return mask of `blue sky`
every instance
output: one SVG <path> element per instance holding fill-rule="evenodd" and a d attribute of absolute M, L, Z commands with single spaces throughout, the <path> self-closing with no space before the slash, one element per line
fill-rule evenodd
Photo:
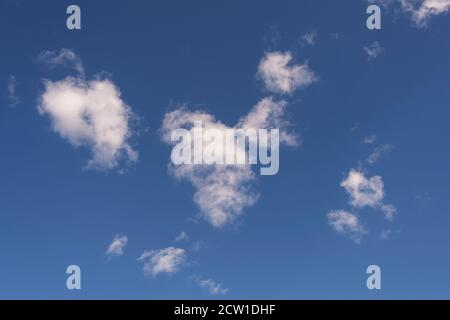
<path fill-rule="evenodd" d="M 0 298 L 223 299 L 313 299 L 449 298 L 450 280 L 448 194 L 449 186 L 450 46 L 450 21 L 447 12 L 427 16 L 417 24 L 420 4 L 413 11 L 395 1 L 386 1 L 382 9 L 382 30 L 366 29 L 367 1 L 304 1 L 134 1 L 131 5 L 122 1 L 77 1 L 82 13 L 82 30 L 70 31 L 65 26 L 67 1 L 1 1 L 0 32 L 2 43 L 0 114 Z M 280 172 L 272 176 L 256 176 L 250 190 L 260 195 L 256 202 L 243 208 L 237 220 L 220 227 L 212 226 L 193 197 L 197 190 L 188 179 L 177 179 L 167 170 L 172 147 L 163 142 L 160 133 L 164 117 L 178 105 L 185 105 L 188 111 L 203 110 L 227 126 L 233 126 L 266 96 L 287 102 L 285 115 L 291 130 L 301 138 L 301 145 L 280 147 Z M 50 90 L 43 79 L 57 83 L 70 75 L 85 83 L 94 79 L 109 81 L 122 93 L 119 99 L 131 109 L 126 145 L 139 154 L 137 161 L 122 161 L 108 169 L 88 168 L 96 137 L 77 147 L 53 128 L 51 102 L 45 112 L 38 112 L 44 94 Z M 261 59 L 271 53 L 291 54 L 290 66 L 307 66 L 317 79 L 293 92 L 273 93 L 257 74 Z M 144 261 L 138 261 L 144 252 L 172 247 L 184 250 L 183 261 L 175 269 L 153 275 L 143 271 Z M 82 271 L 82 291 L 66 289 L 66 266 L 78 264 Z M 373 263 L 382 269 L 382 289 L 369 291 L 366 286 L 366 268 Z M 106 252 L 116 234 L 128 237 L 123 252 L 111 257 Z M 352 190 L 341 186 L 353 168 L 360 174 L 362 189 Z M 339 220 L 346 227 L 341 230 L 330 219 L 329 212 L 342 210 L 359 220 Z M 59 55 L 64 47 L 75 55 L 65 65 L 48 59 Z M 375 176 L 383 180 L 382 197 L 372 198 L 380 186 L 373 186 Z M 204 281 L 210 279 L 223 290 L 213 295 Z M 396 212 L 390 220 L 382 206 L 392 205 Z M 85 79 L 74 68 L 75 60 L 83 64 Z M 311 44 L 301 40 L 304 34 L 316 34 Z M 364 48 L 380 48 L 371 59 Z M 378 149 L 380 157 L 371 163 L 366 160 Z M 174 241 L 184 231 L 188 238 Z"/>

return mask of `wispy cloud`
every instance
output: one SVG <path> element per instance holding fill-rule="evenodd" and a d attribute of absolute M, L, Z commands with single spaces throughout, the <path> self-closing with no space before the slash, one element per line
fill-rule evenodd
<path fill-rule="evenodd" d="M 210 294 L 215 295 L 223 295 L 227 293 L 228 292 L 228 288 L 224 288 L 222 284 L 217 282 L 212 279 L 206 279 L 202 277 L 194 277 L 194 281 L 202 288 L 203 288 L 207 289 Z"/>
<path fill-rule="evenodd" d="M 313 46 L 315 45 L 318 34 L 318 32 L 314 30 L 315 31 L 309 31 L 303 35 L 302 36 L 300 39 L 300 45 L 304 46 L 302 47 L 309 45 L 309 46 Z"/>
<path fill-rule="evenodd" d="M 351 132 L 354 132 L 358 130 L 360 126 L 360 123 L 356 122 L 358 123 L 354 123 L 352 127 L 350 129 Z"/>
<path fill-rule="evenodd" d="M 385 229 L 383 230 L 382 230 L 379 236 L 380 240 L 388 240 L 390 239 L 392 234 L 392 230 L 390 229 Z"/>
<path fill-rule="evenodd" d="M 159 250 L 145 251 L 137 260 L 144 263 L 143 270 L 145 275 L 154 277 L 161 273 L 172 274 L 177 272 L 180 268 L 186 261 L 187 257 L 186 252 L 184 249 L 172 247 L 170 247 L 163 249 Z"/>
<path fill-rule="evenodd" d="M 373 43 L 363 48 L 363 50 L 366 54 L 368 58 L 368 60 L 372 60 L 376 58 L 386 51 L 385 50 L 378 41 L 374 41 Z"/>
<path fill-rule="evenodd" d="M 121 256 L 124 254 L 124 250 L 128 243 L 128 237 L 123 235 L 115 235 L 112 241 L 108 247 L 106 251 L 106 255 L 109 257 L 114 257 Z"/>
<path fill-rule="evenodd" d="M 371 144 L 375 143 L 377 138 L 376 135 L 372 135 L 365 137 L 362 142 L 362 144 Z"/>
<path fill-rule="evenodd" d="M 432 198 L 429 192 L 423 192 L 425 193 L 421 193 L 415 196 L 415 201 L 417 201 L 423 204 L 426 203 L 430 202 L 432 199 Z"/>
<path fill-rule="evenodd" d="M 215 227 L 221 227 L 232 222 L 242 214 L 244 208 L 252 206 L 258 198 L 258 192 L 253 188 L 256 177 L 252 170 L 250 165 L 222 165 L 218 164 L 210 165 L 174 165 L 169 162 L 169 170 L 176 179 L 185 179 L 191 182 L 196 189 L 194 200 L 200 208 L 204 217 Z M 249 129 L 276 128 L 280 129 L 280 142 L 289 145 L 298 145 L 298 138 L 288 131 L 289 123 L 285 118 L 285 111 L 286 103 L 282 101 L 276 101 L 266 97 L 252 109 L 247 116 L 243 117 L 234 128 Z M 165 115 L 161 131 L 163 141 L 171 146 L 175 143 L 171 139 L 171 134 L 175 129 L 182 128 L 192 131 L 195 121 L 202 121 L 205 130 L 213 129 L 223 132 L 231 128 L 223 124 L 208 113 L 199 111 L 190 111 L 182 106 Z M 201 143 L 205 145 L 217 144 L 217 148 L 224 149 L 220 141 L 207 141 L 205 137 L 200 137 L 201 141 L 194 141 L 194 143 Z M 246 154 L 246 150 L 236 150 L 236 152 Z M 223 152 L 227 152 L 226 148 Z"/>
<path fill-rule="evenodd" d="M 380 145 L 376 147 L 375 148 L 369 156 L 367 157 L 366 162 L 371 165 L 372 165 L 378 162 L 382 155 L 389 152 L 393 147 L 392 145 L 388 144 L 383 144 L 385 145 Z"/>
<path fill-rule="evenodd" d="M 175 238 L 175 242 L 183 241 L 187 241 L 189 238 L 186 232 L 184 231 L 183 231 Z"/>
<path fill-rule="evenodd" d="M 7 86 L 9 105 L 12 107 L 14 107 L 20 102 L 16 92 L 18 84 L 18 82 L 15 76 L 13 75 L 12 74 L 9 78 L 8 83 L 8 88 Z"/>
<path fill-rule="evenodd" d="M 366 229 L 360 224 L 358 217 L 354 214 L 344 210 L 334 210 L 327 213 L 328 224 L 338 233 L 353 239 L 356 243 L 360 243 L 362 236 L 367 233 Z"/>

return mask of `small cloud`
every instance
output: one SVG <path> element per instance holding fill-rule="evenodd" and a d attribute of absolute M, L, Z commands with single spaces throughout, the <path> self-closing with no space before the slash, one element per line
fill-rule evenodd
<path fill-rule="evenodd" d="M 390 240 L 394 235 L 399 233 L 401 231 L 397 230 L 393 230 L 390 228 L 386 228 L 381 231 L 379 237 L 380 240 Z"/>
<path fill-rule="evenodd" d="M 7 89 L 8 93 L 9 106 L 14 107 L 20 102 L 18 97 L 17 96 L 16 92 L 18 84 L 18 82 L 15 76 L 13 75 L 9 76 L 8 85 Z"/>
<path fill-rule="evenodd" d="M 75 69 L 82 78 L 84 78 L 85 72 L 82 61 L 78 55 L 73 51 L 69 49 L 63 48 L 58 51 L 57 50 L 49 51 L 45 51 L 40 53 L 37 59 L 38 62 L 46 64 L 50 68 L 54 68 L 58 66 L 62 66 Z"/>
<path fill-rule="evenodd" d="M 243 214 L 244 209 L 253 206 L 260 196 L 255 187 L 257 178 L 250 164 L 231 164 L 223 165 L 215 163 L 210 164 L 196 165 L 182 163 L 177 165 L 170 161 L 168 165 L 169 171 L 174 178 L 190 181 L 195 189 L 194 200 L 200 210 L 200 215 L 204 218 L 213 226 L 219 228 L 234 222 L 237 218 Z M 280 143 L 290 146 L 296 146 L 300 144 L 299 137 L 290 130 L 291 124 L 287 115 L 287 101 L 275 99 L 274 97 L 265 97 L 255 104 L 247 114 L 242 116 L 234 126 L 228 126 L 209 113 L 202 111 L 190 111 L 183 105 L 176 106 L 165 114 L 160 131 L 162 141 L 171 146 L 176 146 L 177 142 L 172 140 L 172 133 L 176 130 L 183 129 L 192 136 L 196 136 L 193 131 L 196 123 L 200 122 L 203 128 L 222 133 L 225 137 L 227 130 L 246 130 L 275 129 L 279 131 Z M 298 88 L 307 86 L 317 80 L 315 75 L 306 65 L 290 65 L 292 58 L 290 53 L 271 52 L 265 54 L 259 65 L 258 75 L 269 90 L 281 93 L 291 93 Z M 248 159 L 248 149 L 239 147 L 231 151 L 218 139 L 210 140 L 205 140 L 205 137 L 199 137 L 192 142 L 207 145 L 209 149 L 221 150 L 222 156 L 227 159 L 236 158 Z"/>
<path fill-rule="evenodd" d="M 360 242 L 362 238 L 367 232 L 364 227 L 360 223 L 358 218 L 356 215 L 344 210 L 334 210 L 327 213 L 328 224 L 338 233 L 345 236 L 349 237 L 357 243 L 361 243 Z"/>
<path fill-rule="evenodd" d="M 363 48 L 364 52 L 367 54 L 368 60 L 372 60 L 376 58 L 382 54 L 385 50 L 380 44 L 378 41 L 374 41 L 372 44 Z"/>
<path fill-rule="evenodd" d="M 369 2 L 378 3 L 382 5 L 387 6 L 391 4 L 395 4 L 400 6 L 400 10 L 410 14 L 413 21 L 417 27 L 422 28 L 427 27 L 429 21 L 433 16 L 437 16 L 442 14 L 446 14 L 450 9 L 450 0 L 386 0 L 369 0 Z"/>
<path fill-rule="evenodd" d="M 310 46 L 314 46 L 318 35 L 317 31 L 309 31 L 302 36 L 300 40 L 300 45 L 304 47 L 308 45 Z"/>
<path fill-rule="evenodd" d="M 283 52 L 267 52 L 260 62 L 258 69 L 258 77 L 263 81 L 266 88 L 270 92 L 282 94 L 292 94 L 297 89 L 307 87 L 319 80 L 315 74 L 309 67 L 307 63 L 300 65 L 291 65 L 292 59 L 292 54 L 289 52 L 281 53 Z"/>
<path fill-rule="evenodd" d="M 389 152 L 393 147 L 392 145 L 386 144 L 385 145 L 381 145 L 376 147 L 366 160 L 367 163 L 371 165 L 372 165 L 378 162 L 381 156 L 382 155 Z"/>
<path fill-rule="evenodd" d="M 387 220 L 392 220 L 397 213 L 396 208 L 392 205 L 383 203 L 385 193 L 383 179 L 379 176 L 375 176 L 367 179 L 362 172 L 352 169 L 349 173 L 346 179 L 343 180 L 340 185 L 346 190 L 350 197 L 350 206 L 357 208 L 371 207 L 375 209 L 381 210 Z"/>
<path fill-rule="evenodd" d="M 172 247 L 169 247 L 164 249 L 158 250 L 146 251 L 136 260 L 144 262 L 143 271 L 145 275 L 155 277 L 159 274 L 162 273 L 172 274 L 177 272 L 186 260 L 186 252 L 184 249 Z"/>
<path fill-rule="evenodd" d="M 372 135 L 365 137 L 362 142 L 362 144 L 371 144 L 375 143 L 377 138 L 376 135 Z"/>
<path fill-rule="evenodd" d="M 267 28 L 269 28 L 268 32 L 264 35 L 262 39 L 265 44 L 271 47 L 273 47 L 277 45 L 280 41 L 282 38 L 281 34 L 276 26 L 271 25 Z"/>
<path fill-rule="evenodd" d="M 391 236 L 392 232 L 392 230 L 390 229 L 384 229 L 380 234 L 380 239 L 383 240 L 389 240 Z"/>
<path fill-rule="evenodd" d="M 359 123 L 356 123 L 351 127 L 350 131 L 353 132 L 357 131 L 359 129 L 360 125 Z"/>
<path fill-rule="evenodd" d="M 204 279 L 201 277 L 194 277 L 195 282 L 201 287 L 207 289 L 210 294 L 215 295 L 222 295 L 227 293 L 228 289 L 223 287 L 223 285 L 211 279 Z"/>
<path fill-rule="evenodd" d="M 356 170 L 352 169 L 349 173 L 346 179 L 342 181 L 340 185 L 344 188 L 350 196 L 350 204 L 357 208 L 361 208 L 367 206 L 374 207 L 380 205 L 384 197 L 384 185 L 381 177 L 377 176 L 369 178 L 369 179 L 365 177 L 363 173 Z"/>
<path fill-rule="evenodd" d="M 115 257 L 123 255 L 124 251 L 125 248 L 128 242 L 128 237 L 126 236 L 119 235 L 115 235 L 111 243 L 108 247 L 106 253 L 107 257 Z"/>
<path fill-rule="evenodd" d="M 175 239 L 175 242 L 183 241 L 187 241 L 189 238 L 186 232 L 182 231 Z"/>
<path fill-rule="evenodd" d="M 386 219 L 388 220 L 392 220 L 397 213 L 397 212 L 396 208 L 392 205 L 391 204 L 381 205 L 381 210 L 385 216 Z"/>

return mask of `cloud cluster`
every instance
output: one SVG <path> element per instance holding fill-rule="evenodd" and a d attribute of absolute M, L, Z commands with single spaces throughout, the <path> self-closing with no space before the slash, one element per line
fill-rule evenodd
<path fill-rule="evenodd" d="M 376 135 L 372 135 L 365 137 L 362 142 L 362 144 L 371 144 L 375 143 L 377 138 Z"/>
<path fill-rule="evenodd" d="M 124 254 L 124 250 L 128 242 L 128 237 L 123 235 L 115 235 L 112 241 L 108 247 L 106 253 L 107 256 L 110 257 L 120 256 Z"/>
<path fill-rule="evenodd" d="M 129 122 L 134 116 L 131 108 L 122 100 L 120 91 L 110 79 L 100 79 L 88 81 L 80 77 L 69 77 L 59 81 L 44 80 L 45 89 L 40 98 L 38 109 L 40 114 L 49 116 L 53 130 L 75 147 L 85 146 L 91 149 L 92 157 L 88 162 L 88 168 L 105 170 L 117 167 L 121 159 L 136 162 L 138 155 L 129 144 L 129 140 L 132 134 Z M 59 55 L 51 60 L 64 61 L 74 56 L 64 51 L 63 58 Z M 50 55 L 45 53 L 45 57 Z"/>
<path fill-rule="evenodd" d="M 267 90 L 274 93 L 283 94 L 291 94 L 297 89 L 306 87 L 317 81 L 318 79 L 314 72 L 309 67 L 307 63 L 300 65 L 291 65 L 292 59 L 292 54 L 289 52 L 267 52 L 260 62 L 258 69 L 258 76 L 263 82 Z"/>
<path fill-rule="evenodd" d="M 185 231 L 182 231 L 175 239 L 174 241 L 177 242 L 181 241 L 185 241 L 189 240 L 189 237 Z"/>
<path fill-rule="evenodd" d="M 340 182 L 340 186 L 344 188 L 349 196 L 349 203 L 352 208 L 359 209 L 369 207 L 380 211 L 388 221 L 392 221 L 397 212 L 396 208 L 393 205 L 384 203 L 385 192 L 382 177 L 376 176 L 368 178 L 363 172 L 356 169 L 351 169 L 346 178 Z M 349 237 L 358 243 L 367 231 L 361 224 L 356 214 L 343 210 L 332 210 L 327 215 L 329 225 L 338 233 Z"/>
<path fill-rule="evenodd" d="M 153 278 L 161 274 L 173 274 L 179 271 L 184 266 L 187 264 L 187 251 L 184 249 L 171 246 L 160 250 L 144 251 L 140 257 L 136 260 L 143 263 L 143 273 L 147 276 Z M 189 278 L 202 288 L 206 288 L 211 295 L 222 295 L 228 293 L 228 288 L 225 288 L 222 284 L 217 282 L 210 278 L 204 278 L 200 276 L 190 276 Z M 186 233 L 182 232 L 175 240 L 176 241 L 189 240 Z"/>
<path fill-rule="evenodd" d="M 176 165 L 169 163 L 169 170 L 175 178 L 189 180 L 196 189 L 194 200 L 200 209 L 202 216 L 215 227 L 222 227 L 232 222 L 241 215 L 244 209 L 253 205 L 260 196 L 254 187 L 256 177 L 250 165 L 246 164 L 225 165 L 215 164 L 210 165 L 198 164 L 190 165 L 186 164 Z M 192 144 L 201 144 L 206 148 L 214 143 L 214 150 L 219 150 L 224 154 L 229 151 L 221 142 L 207 140 L 205 136 L 196 137 L 193 133 L 195 122 L 202 122 L 204 130 L 214 129 L 223 133 L 229 129 L 278 129 L 280 133 L 280 143 L 290 146 L 294 146 L 299 144 L 298 136 L 289 131 L 290 124 L 286 116 L 287 101 L 283 100 L 277 100 L 272 97 L 266 97 L 257 103 L 248 114 L 242 117 L 234 127 L 228 126 L 215 119 L 214 115 L 201 111 L 190 111 L 185 106 L 181 105 L 166 113 L 160 130 L 162 139 L 167 145 L 174 145 L 178 142 L 172 140 L 172 131 L 179 129 L 188 130 L 193 138 Z M 267 53 L 260 63 L 258 72 L 268 88 L 276 92 L 289 94 L 299 87 L 305 87 L 317 80 L 314 74 L 306 65 L 289 67 L 288 64 L 292 58 L 290 53 L 275 53 Z M 238 149 L 234 151 L 238 157 L 247 158 L 247 151 L 238 146 Z"/>
<path fill-rule="evenodd" d="M 258 198 L 258 194 L 253 187 L 256 177 L 249 164 L 241 165 L 190 165 L 186 164 L 176 165 L 170 163 L 169 168 L 174 177 L 190 181 L 196 189 L 194 200 L 199 207 L 204 217 L 215 227 L 221 227 L 232 222 L 242 213 L 244 208 L 252 206 Z M 195 121 L 201 121 L 205 130 L 214 129 L 223 132 L 228 129 L 267 129 L 276 128 L 280 130 L 280 142 L 291 146 L 299 144 L 297 136 L 288 130 L 290 123 L 284 118 L 286 105 L 286 101 L 276 101 L 271 98 L 265 98 L 252 108 L 250 112 L 239 120 L 236 126 L 228 127 L 206 112 L 190 111 L 182 106 L 165 114 L 161 130 L 163 141 L 172 145 L 176 144 L 171 139 L 171 133 L 175 130 L 181 128 L 192 131 Z M 208 141 L 204 135 L 200 141 L 193 140 L 193 144 L 202 143 L 206 148 L 212 144 L 220 144 L 215 146 L 224 153 L 229 152 L 219 141 Z M 235 153 L 246 155 L 248 151 L 238 148 Z"/>
<path fill-rule="evenodd" d="M 177 272 L 186 260 L 187 257 L 186 252 L 184 249 L 172 247 L 167 248 L 158 250 L 146 251 L 138 258 L 138 261 L 144 262 L 143 271 L 145 275 L 154 277 L 159 274 L 164 273 L 171 274 Z"/>

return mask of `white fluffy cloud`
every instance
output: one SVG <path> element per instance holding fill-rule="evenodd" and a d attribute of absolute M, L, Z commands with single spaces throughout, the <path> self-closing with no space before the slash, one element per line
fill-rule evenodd
<path fill-rule="evenodd" d="M 161 273 L 165 273 L 170 274 L 177 272 L 186 260 L 186 252 L 184 249 L 172 247 L 169 247 L 161 250 L 145 251 L 138 259 L 138 261 L 144 262 L 143 270 L 145 275 L 154 277 Z"/>
<path fill-rule="evenodd" d="M 81 60 L 79 56 L 73 51 L 69 49 L 63 48 L 58 51 L 57 50 L 49 51 L 45 51 L 41 53 L 38 57 L 37 61 L 47 65 L 52 68 L 59 66 L 63 66 L 67 67 L 72 68 L 78 72 L 81 77 L 84 77 L 85 71 Z"/>
<path fill-rule="evenodd" d="M 115 235 L 112 241 L 108 247 L 106 253 L 106 255 L 110 257 L 119 256 L 123 255 L 124 251 L 125 248 L 128 242 L 128 237 L 123 235 Z"/>
<path fill-rule="evenodd" d="M 356 242 L 359 243 L 363 235 L 367 233 L 365 229 L 361 224 L 357 216 L 356 215 L 344 210 L 333 210 L 328 213 L 327 217 L 329 225 L 338 233 L 351 238 Z"/>
<path fill-rule="evenodd" d="M 212 279 L 205 279 L 201 277 L 196 277 L 195 280 L 200 287 L 207 289 L 210 294 L 215 295 L 222 295 L 227 293 L 228 289 L 223 287 L 222 283 L 218 283 Z"/>
<path fill-rule="evenodd" d="M 385 5 L 395 4 L 399 4 L 402 11 L 406 12 L 411 14 L 412 19 L 417 26 L 421 27 L 425 27 L 433 16 L 444 14 L 448 12 L 450 8 L 450 0 L 369 0 L 369 2 Z"/>
<path fill-rule="evenodd" d="M 382 54 L 385 50 L 378 41 L 375 41 L 371 44 L 363 48 L 364 52 L 366 53 L 369 60 L 372 60 L 376 58 Z"/>
<path fill-rule="evenodd" d="M 169 168 L 174 177 L 190 181 L 196 189 L 194 200 L 199 207 L 204 217 L 215 227 L 221 227 L 232 222 L 242 214 L 244 208 L 252 206 L 258 198 L 258 194 L 254 189 L 253 184 L 256 179 L 250 165 L 174 165 L 170 163 Z M 267 129 L 276 128 L 280 129 L 280 142 L 290 146 L 298 144 L 298 138 L 288 131 L 289 123 L 285 118 L 286 101 L 276 101 L 271 98 L 265 98 L 255 105 L 247 115 L 240 119 L 234 129 Z M 189 111 L 183 106 L 165 114 L 161 130 L 163 141 L 172 145 L 176 143 L 171 140 L 171 134 L 173 130 L 181 128 L 193 131 L 193 126 L 196 121 L 202 121 L 204 130 L 215 129 L 223 132 L 231 128 L 223 124 L 208 113 L 196 111 Z M 202 143 L 206 146 L 213 142 L 205 141 L 195 141 L 192 143 Z M 236 153 L 244 153 L 247 151 L 238 149 Z M 223 148 L 223 144 L 217 147 Z"/>
<path fill-rule="evenodd" d="M 292 59 L 292 54 L 289 52 L 281 53 L 283 52 L 267 52 L 260 62 L 258 70 L 258 77 L 264 82 L 266 89 L 273 93 L 290 94 L 299 88 L 305 88 L 318 80 L 315 74 L 309 67 L 307 63 L 300 65 L 291 65 Z"/>
<path fill-rule="evenodd" d="M 341 187 L 345 188 L 350 197 L 350 204 L 356 208 L 370 207 L 380 209 L 388 220 L 392 219 L 396 213 L 395 207 L 391 205 L 387 205 L 383 203 L 385 194 L 384 189 L 384 184 L 380 176 L 375 176 L 367 179 L 362 172 L 352 169 L 349 173 L 346 179 L 341 182 Z"/>
<path fill-rule="evenodd" d="M 137 159 L 137 152 L 133 150 L 128 141 L 132 134 L 129 123 L 133 115 L 131 108 L 121 99 L 121 92 L 109 79 L 86 81 L 82 78 L 68 78 L 55 82 L 48 80 L 44 81 L 45 89 L 40 98 L 39 114 L 49 116 L 53 130 L 76 147 L 85 146 L 91 148 L 92 158 L 88 163 L 88 167 L 102 170 L 115 168 L 121 159 L 127 159 L 134 163 Z"/>

